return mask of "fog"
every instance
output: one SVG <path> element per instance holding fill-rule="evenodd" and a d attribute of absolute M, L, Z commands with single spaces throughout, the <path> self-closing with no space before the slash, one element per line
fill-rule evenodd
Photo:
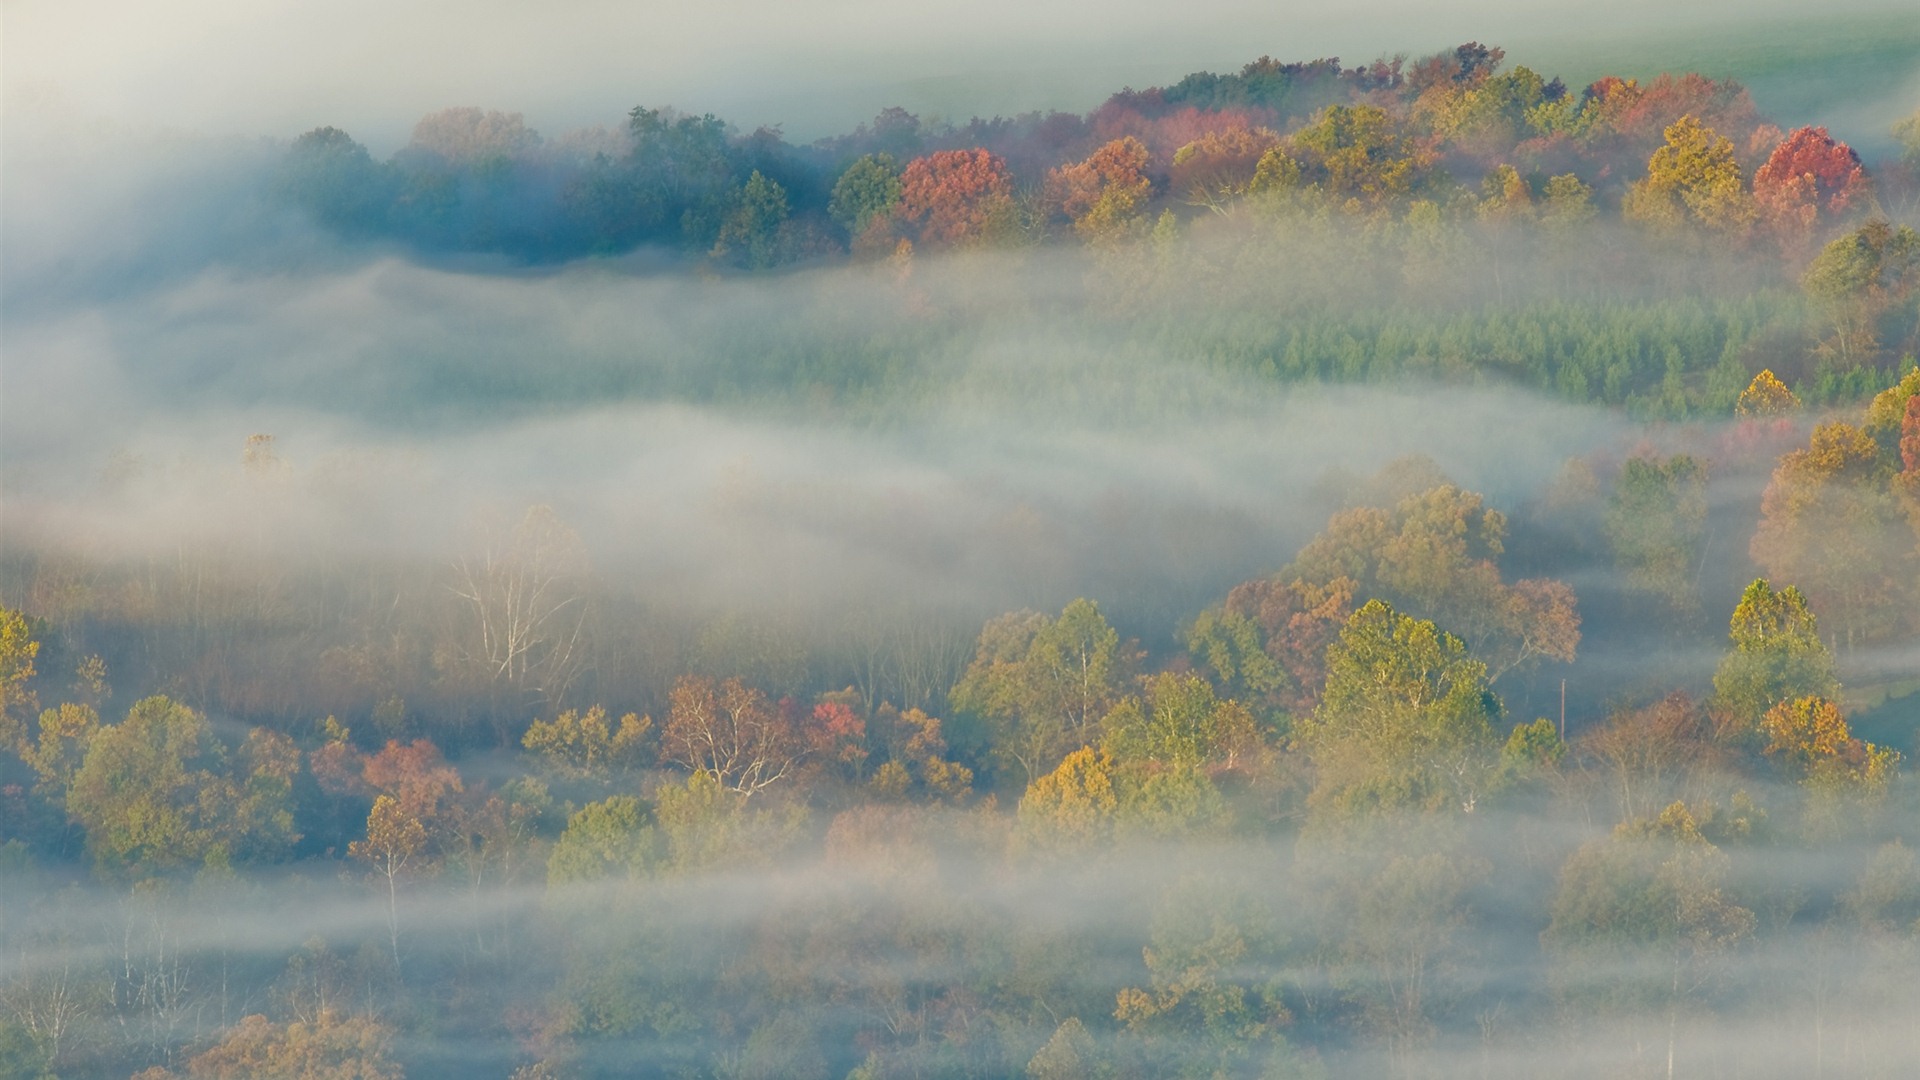
<path fill-rule="evenodd" d="M 1432 197 L 1461 223 L 1426 249 L 1412 216 L 1180 206 L 1110 246 L 1073 239 L 805 256 L 760 272 L 659 243 L 583 258 L 528 258 L 328 229 L 275 188 L 292 137 L 337 124 L 386 159 L 423 113 L 458 101 L 520 111 L 550 136 L 667 102 L 803 140 L 846 131 L 891 103 L 952 116 L 1095 107 L 1107 94 L 1253 58 L 1422 54 L 1477 36 L 1551 76 L 1681 69 L 1772 78 L 1761 111 L 1853 129 L 1895 178 L 1886 130 L 1920 88 L 1920 37 L 1889 32 L 1904 6 L 1851 3 L 1813 53 L 1837 68 L 1864 57 L 1871 89 L 1778 52 L 1809 25 L 1800 6 L 1644 3 L 1568 13 L 1502 2 L 1319 9 L 1212 0 L 1196 9 L 718 5 L 672 12 L 631 5 L 56 5 L 22 1 L 5 9 L 0 265 L 0 600 L 39 644 L 38 673 L 0 688 L 0 1074 L 209 1077 L 255 1019 L 319 1031 L 409 1077 L 1202 1075 L 1259 1077 L 1894 1076 L 1918 1055 L 1916 804 L 1897 755 L 1918 751 L 1920 646 L 1898 621 L 1835 650 L 1851 729 L 1808 765 L 1714 696 L 1732 608 L 1759 570 L 1750 546 L 1777 460 L 1912 367 L 1896 354 L 1841 368 L 1799 269 L 1765 248 L 1670 242 L 1616 215 L 1621 178 L 1597 180 L 1607 210 L 1529 247 L 1457 184 Z M 1343 510 L 1391 511 L 1452 484 L 1502 514 L 1473 596 L 1509 615 L 1511 583 L 1553 578 L 1577 595 L 1577 659 L 1543 653 L 1480 686 L 1473 753 L 1438 750 L 1355 796 L 1317 721 L 1324 684 L 1299 708 L 1188 647 L 1188 632 L 1244 583 L 1272 583 Z M 1062 611 L 1084 596 L 1113 630 L 1111 697 L 1032 765 L 1005 752 L 1017 722 L 962 677 L 1028 662 L 991 638 L 996 615 Z M 113 765 L 57 726 L 81 702 L 118 734 L 160 693 L 206 718 L 173 833 L 112 847 L 79 774 Z M 736 676 L 809 745 L 763 790 L 676 756 L 666 735 L 691 687 Z M 1625 462 L 1699 461 L 1697 528 L 1669 595 L 1640 584 L 1618 538 Z M 1184 677 L 1245 696 L 1246 733 L 1205 759 L 1124 758 L 1123 711 Z M 518 558 L 568 629 L 521 676 L 474 675 L 475 580 Z M 525 740 L 531 725 L 597 705 L 648 717 L 633 744 L 572 759 Z M 1775 368 L 1810 399 L 1768 418 L 1728 415 L 1757 370 Z M 1482 526 L 1465 513 L 1423 537 L 1355 532 L 1417 564 Z M 375 837 L 383 805 L 413 816 L 414 844 Z M 1873 542 L 1905 535 L 1889 486 Z M 130 766 L 109 797 L 165 769 Z"/>
<path fill-rule="evenodd" d="M 4 53 L 9 103 L 24 89 L 50 95 L 80 112 L 141 128 L 252 136 L 296 132 L 325 124 L 346 127 L 384 154 L 398 148 L 419 115 L 453 103 L 513 109 L 550 130 L 609 123 L 637 103 L 717 112 L 746 128 L 777 123 L 802 140 L 848 129 L 890 103 L 960 119 L 1049 108 L 1084 111 L 1121 86 L 1163 85 L 1192 70 L 1228 70 L 1263 52 L 1287 59 L 1337 55 L 1351 64 L 1398 52 L 1419 55 L 1475 38 L 1548 52 L 1580 80 L 1643 63 L 1648 49 L 1674 58 L 1660 63 L 1697 67 L 1700 53 L 1670 48 L 1675 36 L 1700 44 L 1763 34 L 1774 48 L 1804 46 L 1811 28 L 1878 19 L 1874 40 L 1847 45 L 1844 64 L 1889 43 L 1884 24 L 1909 12 L 1898 0 L 1857 0 L 1821 8 L 1817 27 L 1797 3 L 1634 0 L 1600 9 L 1551 10 L 1510 0 L 1455 0 L 1444 5 L 1378 0 L 1340 7 L 1210 0 L 1197 6 L 1116 8 L 1081 3 L 896 5 L 858 0 L 794 7 L 744 1 L 667 9 L 583 0 L 537 10 L 507 3 L 287 4 L 255 9 L 205 2 L 159 9 L 122 0 L 52 3 L 20 0 L 7 6 Z M 1754 58 L 1736 53 L 1721 60 L 1745 66 Z M 1909 72 L 1915 58 L 1911 36 L 1904 47 Z"/>

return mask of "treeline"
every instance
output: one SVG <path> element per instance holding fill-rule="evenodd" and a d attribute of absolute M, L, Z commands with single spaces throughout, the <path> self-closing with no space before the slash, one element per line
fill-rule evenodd
<path fill-rule="evenodd" d="M 145 566 L 133 577 L 45 562 L 0 623 L 5 974 L 0 979 L 0 1060 L 20 1075 L 688 1075 L 1537 1075 L 1659 1070 L 1877 1076 L 1911 1058 L 1912 977 L 1920 960 L 1920 810 L 1901 768 L 1914 731 L 1857 732 L 1838 676 L 1877 648 L 1910 649 L 1920 628 L 1920 372 L 1876 397 L 1857 419 L 1802 426 L 1790 390 L 1766 372 L 1743 391 L 1717 457 L 1649 450 L 1571 463 L 1546 505 L 1512 518 L 1418 459 L 1349 485 L 1350 500 L 1284 569 L 1237 586 L 1182 624 L 1179 650 L 1146 651 L 1089 601 L 995 617 L 954 651 L 935 628 L 880 626 L 865 678 L 835 686 L 753 623 L 713 624 L 629 702 L 594 670 L 659 642 L 597 641 L 579 538 L 543 508 L 403 601 L 443 598 L 435 617 L 318 652 L 251 651 L 275 611 L 330 617 L 247 567 Z M 1577 677 L 1598 632 L 1709 655 L 1709 674 L 1587 697 L 1614 703 L 1591 720 L 1510 711 L 1530 672 Z M 1747 550 L 1763 571 L 1727 609 L 1707 575 L 1715 477 L 1777 454 Z M 1597 547 L 1624 584 L 1605 626 L 1567 579 L 1541 572 L 1542 549 Z M 250 714 L 249 689 L 279 684 L 357 704 L 327 716 L 309 700 Z M 250 484 L 283 467 L 258 439 L 248 445 Z M 419 667 L 382 669 L 381 640 Z M 434 708 L 380 693 L 422 686 Z"/>
<path fill-rule="evenodd" d="M 1122 92 L 1086 116 L 1054 113 L 945 126 L 891 108 L 853 133 L 796 147 L 768 128 L 743 135 L 715 117 L 636 107 L 625 127 L 543 139 L 518 116 L 456 108 L 422 119 L 410 144 L 383 163 L 332 127 L 298 137 L 272 182 L 277 195 L 338 235 L 392 243 L 419 254 L 488 253 L 538 263 L 645 250 L 682 269 L 754 271 L 848 259 L 895 278 L 901 315 L 974 334 L 965 275 L 924 266 L 935 252 L 992 252 L 1061 288 L 1047 253 L 1084 249 L 1071 289 L 1089 311 L 1022 295 L 1008 309 L 1060 330 L 1095 333 L 1288 381 L 1379 379 L 1410 373 L 1449 380 L 1513 379 L 1571 400 L 1623 405 L 1648 416 L 1724 415 L 1753 373 L 1774 369 L 1807 401 L 1853 400 L 1885 388 L 1920 345 L 1920 245 L 1906 221 L 1920 192 L 1920 121 L 1896 128 L 1907 154 L 1873 168 L 1820 127 L 1785 132 L 1765 121 L 1740 86 L 1695 75 L 1601 80 L 1577 91 L 1522 67 L 1504 70 L 1502 50 L 1472 44 L 1417 62 L 1281 64 L 1262 58 L 1234 75 L 1195 74 L 1168 88 Z M 856 400 L 912 371 L 924 325 L 876 340 L 864 324 L 815 351 L 776 341 L 774 361 L 736 372 L 733 357 L 688 366 L 726 374 L 730 393 L 767 381 Z"/>

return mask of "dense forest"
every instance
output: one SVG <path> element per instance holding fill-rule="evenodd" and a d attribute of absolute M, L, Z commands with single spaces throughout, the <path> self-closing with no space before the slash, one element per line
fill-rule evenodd
<path fill-rule="evenodd" d="M 800 145 L 708 115 L 637 106 L 621 126 L 542 137 L 518 115 L 460 107 L 430 114 L 386 161 L 332 126 L 197 160 L 101 264 L 71 254 L 8 281 L 9 444 L 0 545 L 0 1075 L 42 1078 L 1140 1077 L 1905 1076 L 1920 1048 L 1920 691 L 1920 117 L 1895 126 L 1896 155 L 1869 163 L 1821 126 L 1781 130 L 1734 81 L 1687 73 L 1569 87 L 1475 42 L 1423 59 L 1272 61 L 1114 95 L 1094 110 L 948 122 L 889 108 L 853 132 Z"/>

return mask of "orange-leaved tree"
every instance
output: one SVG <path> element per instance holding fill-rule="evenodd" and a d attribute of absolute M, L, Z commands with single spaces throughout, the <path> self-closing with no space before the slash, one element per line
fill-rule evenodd
<path fill-rule="evenodd" d="M 900 216 L 917 228 L 922 242 L 953 245 L 982 241 L 1011 226 L 1014 210 L 1012 177 L 1003 158 L 982 148 L 939 151 L 910 161 L 901 175 Z"/>

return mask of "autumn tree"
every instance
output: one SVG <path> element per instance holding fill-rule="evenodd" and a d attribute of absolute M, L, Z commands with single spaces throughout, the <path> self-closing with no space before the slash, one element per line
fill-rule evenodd
<path fill-rule="evenodd" d="M 348 1016 L 326 1009 L 311 1019 L 276 1024 L 263 1015 L 247 1015 L 216 1045 L 188 1060 L 188 1076 L 194 1080 L 256 1080 L 260 1078 L 298 1078 L 302 1080 L 401 1080 L 405 1072 L 389 1055 L 394 1033 L 389 1027 L 367 1016 Z"/>
<path fill-rule="evenodd" d="M 1754 726 L 1775 703 L 1810 696 L 1832 698 L 1838 691 L 1831 654 L 1819 636 L 1816 619 L 1799 590 L 1791 585 L 1776 591 L 1764 577 L 1748 585 L 1730 620 L 1731 650 L 1721 662 L 1714 678 L 1716 701 L 1741 723 Z"/>
<path fill-rule="evenodd" d="M 1893 485 L 1894 468 L 1871 435 L 1850 424 L 1836 422 L 1817 426 L 1807 447 L 1783 455 L 1762 498 L 1762 519 L 1749 547 L 1753 558 L 1772 578 L 1792 580 L 1802 586 L 1829 629 L 1849 646 L 1885 638 L 1903 629 L 1920 598 L 1915 592 L 1916 572 L 1912 535 Z"/>
<path fill-rule="evenodd" d="M 1117 634 L 1092 601 L 1082 598 L 1069 603 L 1056 620 L 1033 612 L 1012 613 L 989 622 L 980 635 L 975 658 L 949 696 L 954 708 L 985 718 L 993 728 L 993 751 L 1006 765 L 1019 769 L 1028 783 L 1046 771 L 1065 753 L 1092 740 L 1097 722 L 1116 701 L 1130 663 Z"/>
<path fill-rule="evenodd" d="M 1757 418 L 1783 415 L 1797 410 L 1800 406 L 1799 400 L 1785 384 L 1778 379 L 1771 369 L 1764 369 L 1753 377 L 1748 386 L 1740 395 L 1736 403 L 1736 415 Z"/>
<path fill-rule="evenodd" d="M 1896 773 L 1902 754 L 1855 738 L 1840 711 L 1838 703 L 1822 697 L 1810 696 L 1776 703 L 1761 719 L 1760 730 L 1766 741 L 1764 753 L 1779 762 L 1810 788 L 1829 790 L 1846 789 L 1864 793 L 1883 792 Z"/>
<path fill-rule="evenodd" d="M 1357 582 L 1343 575 L 1321 584 L 1299 579 L 1261 578 L 1234 587 L 1222 605 L 1204 610 L 1187 630 L 1186 643 L 1191 658 L 1230 698 L 1296 713 L 1310 712 L 1318 702 L 1325 675 L 1324 654 L 1354 610 Z"/>
<path fill-rule="evenodd" d="M 415 739 L 408 743 L 391 740 L 378 752 L 363 759 L 361 774 L 367 789 L 374 793 L 394 797 L 402 811 L 431 825 L 441 819 L 451 808 L 452 798 L 463 790 L 464 784 L 458 770 L 446 762 L 439 748 L 427 739 Z"/>
<path fill-rule="evenodd" d="M 1753 193 L 1763 222 L 1792 254 L 1800 255 L 1824 219 L 1836 218 L 1859 206 L 1869 195 L 1869 185 L 1859 157 L 1847 144 L 1834 140 L 1824 127 L 1800 127 L 1786 137 L 1753 174 Z"/>
<path fill-rule="evenodd" d="M 40 643 L 34 639 L 26 617 L 18 611 L 0 605 L 0 748 L 18 750 L 27 744 L 26 721 L 37 709 L 37 699 L 30 688 L 35 674 L 35 660 L 40 650 Z"/>
<path fill-rule="evenodd" d="M 1688 114 L 1665 128 L 1665 143 L 1649 158 L 1647 176 L 1631 186 L 1622 209 L 1627 217 L 1670 233 L 1690 228 L 1727 236 L 1743 231 L 1753 217 L 1753 201 L 1744 182 L 1732 143 Z"/>
<path fill-rule="evenodd" d="M 1027 842 L 1045 848 L 1085 848 L 1110 838 L 1120 803 L 1114 788 L 1114 764 L 1110 756 L 1089 746 L 1069 753 L 1053 771 L 1034 779 L 1019 802 L 1018 819 Z"/>
<path fill-rule="evenodd" d="M 611 722 L 604 706 L 596 705 L 584 711 L 567 709 L 550 720 L 534 720 L 522 738 L 522 745 L 543 769 L 561 777 L 607 784 L 617 775 L 638 766 L 644 744 L 653 727 L 651 718 L 628 713 Z"/>
<path fill-rule="evenodd" d="M 1373 105 L 1334 105 L 1323 112 L 1316 121 L 1293 134 L 1288 143 L 1303 180 L 1334 200 L 1336 205 L 1351 203 L 1356 207 L 1375 208 L 1417 191 L 1426 180 L 1433 166 L 1431 155 L 1403 136 L 1390 113 Z M 1263 158 L 1260 169 L 1270 167 Z M 1282 167 L 1277 159 L 1272 168 Z"/>
<path fill-rule="evenodd" d="M 399 881 L 426 861 L 428 838 L 425 824 L 392 795 L 384 794 L 377 797 L 368 817 L 365 837 L 349 844 L 349 855 L 370 865 L 374 877 L 385 886 L 389 902 L 388 911 L 391 956 L 396 972 L 399 968 L 397 898 Z"/>
<path fill-rule="evenodd" d="M 790 718 L 759 690 L 732 678 L 719 685 L 709 677 L 682 676 L 671 690 L 669 718 L 661 732 L 662 757 L 711 779 L 715 784 L 744 798 L 783 780 L 796 768 L 805 750 Z"/>
<path fill-rule="evenodd" d="M 1705 465 L 1687 454 L 1665 459 L 1631 457 L 1624 465 L 1609 502 L 1604 526 L 1618 565 L 1633 588 L 1657 598 L 1678 616 L 1698 611 L 1700 565 L 1705 546 L 1707 510 Z"/>
<path fill-rule="evenodd" d="M 917 229 L 921 241 L 943 245 L 957 245 L 985 241 L 1010 228 L 1014 209 L 1012 177 L 1003 159 L 987 150 L 977 149 L 940 151 L 909 161 L 901 176 L 900 216 Z"/>
<path fill-rule="evenodd" d="M 1047 198 L 1072 221 L 1075 232 L 1088 242 L 1110 241 L 1124 235 L 1138 220 L 1153 187 L 1144 172 L 1149 156 L 1146 146 L 1129 135 L 1101 146 L 1083 161 L 1054 168 L 1047 177 Z"/>
<path fill-rule="evenodd" d="M 1488 664 L 1493 680 L 1545 659 L 1572 661 L 1580 638 L 1577 601 L 1570 587 L 1554 579 L 1532 579 L 1506 584 L 1496 561 L 1503 553 L 1507 524 L 1503 514 L 1486 506 L 1483 497 L 1446 483 L 1399 499 L 1391 508 L 1360 506 L 1337 513 L 1280 577 L 1327 584 L 1345 577 L 1355 582 L 1354 596 L 1380 598 L 1421 618 L 1430 618 L 1463 639 Z"/>
<path fill-rule="evenodd" d="M 1221 213 L 1235 200 L 1247 194 L 1261 158 L 1281 142 L 1277 133 L 1262 127 L 1234 127 L 1210 131 L 1179 148 L 1173 156 L 1169 184 L 1171 190 L 1187 203 Z"/>
<path fill-rule="evenodd" d="M 1470 657 L 1463 641 L 1426 621 L 1403 615 L 1382 601 L 1372 600 L 1355 612 L 1327 654 L 1327 687 L 1317 710 L 1298 724 L 1298 737 L 1313 759 L 1317 773 L 1313 798 L 1321 810 L 1344 816 L 1401 808 L 1473 810 L 1495 765 L 1500 742 L 1494 728 L 1502 707 L 1487 686 L 1486 665 Z"/>
<path fill-rule="evenodd" d="M 1704 709 L 1687 694 L 1676 692 L 1643 707 L 1618 710 L 1604 722 L 1582 733 L 1576 743 L 1590 770 L 1611 788 L 1620 822 L 1651 816 L 1658 808 L 1689 793 L 1689 786 L 1699 777 L 1727 763 L 1727 749 L 1718 731 Z"/>
<path fill-rule="evenodd" d="M 973 770 L 951 758 L 941 720 L 915 707 L 902 712 L 888 704 L 876 709 L 872 730 L 886 758 L 874 771 L 868 786 L 873 795 L 887 799 L 902 799 L 911 795 L 937 801 L 959 803 L 972 792 Z"/>

